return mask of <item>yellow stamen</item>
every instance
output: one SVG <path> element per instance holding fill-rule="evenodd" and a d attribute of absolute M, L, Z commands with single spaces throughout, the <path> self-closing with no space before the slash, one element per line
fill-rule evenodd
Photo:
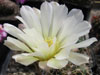
<path fill-rule="evenodd" d="M 45 41 L 47 42 L 49 47 L 53 44 L 53 40 L 51 39 Z"/>

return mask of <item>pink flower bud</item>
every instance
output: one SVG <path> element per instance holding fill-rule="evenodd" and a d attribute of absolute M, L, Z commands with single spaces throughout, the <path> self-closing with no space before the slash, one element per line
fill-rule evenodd
<path fill-rule="evenodd" d="M 6 39 L 7 34 L 4 30 L 1 24 L 0 26 L 0 43 L 5 37 Z"/>
<path fill-rule="evenodd" d="M 21 3 L 22 4 L 26 2 L 26 0 L 16 0 L 17 3 Z"/>

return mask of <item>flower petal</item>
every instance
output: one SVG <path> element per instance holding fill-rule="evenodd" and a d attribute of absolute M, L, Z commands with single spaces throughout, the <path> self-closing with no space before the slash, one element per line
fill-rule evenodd
<path fill-rule="evenodd" d="M 49 71 L 49 67 L 47 65 L 47 61 L 40 61 L 39 63 L 39 67 L 42 69 L 47 71 L 48 69 Z"/>
<path fill-rule="evenodd" d="M 21 41 L 22 41 L 26 44 L 32 49 L 34 50 L 34 48 L 35 48 L 40 44 L 44 42 L 44 40 L 42 36 L 39 32 L 37 32 L 35 28 L 30 28 L 32 29 L 23 29 L 23 32 L 26 34 L 19 34 L 20 39 L 21 37 Z M 27 39 L 27 40 L 26 41 L 26 39 Z"/>
<path fill-rule="evenodd" d="M 53 24 L 52 22 L 51 26 L 49 30 L 49 34 L 50 32 L 49 36 L 54 37 L 56 36 L 58 31 L 62 25 L 63 21 L 67 18 L 68 8 L 64 5 L 60 5 L 54 8 L 53 9 L 54 13 L 53 11 L 53 22 L 52 20 Z"/>
<path fill-rule="evenodd" d="M 38 42 L 33 40 L 34 38 L 35 37 L 31 38 L 32 37 L 25 35 L 27 34 L 19 34 L 20 39 L 21 37 L 21 41 L 22 41 L 26 44 L 33 50 L 34 50 L 35 46 L 36 48 L 38 44 L 36 43 Z M 26 40 L 27 39 L 29 40 Z"/>
<path fill-rule="evenodd" d="M 4 30 L 11 35 L 17 38 L 19 38 L 18 34 L 23 34 L 23 32 L 19 29 L 13 25 L 6 23 L 4 25 Z"/>
<path fill-rule="evenodd" d="M 38 17 L 40 20 L 41 11 L 38 9 L 34 7 L 33 8 L 33 9 L 35 13 Z"/>
<path fill-rule="evenodd" d="M 78 38 L 87 34 L 88 34 L 91 28 L 91 26 L 89 22 L 85 21 L 80 21 L 80 22 L 74 17 L 76 16 L 71 16 L 69 17 L 65 20 L 64 21 L 62 24 L 64 24 L 62 26 L 62 30 L 61 28 L 59 35 L 58 33 L 57 37 L 60 41 L 61 40 L 65 38 L 65 39 L 72 36 L 77 36 Z"/>
<path fill-rule="evenodd" d="M 61 48 L 63 48 L 67 47 L 76 43 L 79 39 L 77 36 L 72 35 L 72 36 L 67 37 L 62 40 L 61 43 Z"/>
<path fill-rule="evenodd" d="M 71 50 L 70 48 L 66 48 L 62 49 L 59 53 L 55 55 L 55 58 L 59 60 L 63 60 L 68 58 Z"/>
<path fill-rule="evenodd" d="M 41 52 L 37 51 L 34 52 L 29 54 L 29 56 L 37 57 L 38 58 L 45 58 L 45 57 Z"/>
<path fill-rule="evenodd" d="M 68 64 L 68 61 L 66 60 L 58 60 L 53 58 L 51 59 L 47 62 L 47 66 L 48 66 L 55 69 L 60 69 L 64 67 Z"/>
<path fill-rule="evenodd" d="M 42 55 L 43 53 L 43 55 L 46 59 L 49 55 L 49 51 L 48 53 L 49 49 L 48 45 L 45 41 L 44 43 L 42 43 L 39 45 L 38 46 L 36 50 L 37 51 L 41 53 Z"/>
<path fill-rule="evenodd" d="M 88 47 L 89 46 L 96 41 L 97 41 L 97 39 L 93 37 L 93 38 L 88 39 L 82 42 L 76 44 L 72 46 L 72 49 L 79 48 Z"/>
<path fill-rule="evenodd" d="M 20 10 L 20 13 L 23 19 L 27 24 L 28 26 L 26 27 L 30 28 L 34 27 L 35 28 L 40 32 L 41 32 L 41 28 L 40 21 L 37 15 L 31 7 L 27 6 L 22 6 Z"/>
<path fill-rule="evenodd" d="M 27 66 L 37 61 L 38 61 L 38 59 L 34 57 L 30 56 L 28 55 L 30 54 L 24 53 L 20 54 L 18 54 L 13 56 L 12 58 L 16 60 L 15 61 L 26 66 Z"/>
<path fill-rule="evenodd" d="M 15 17 L 22 22 L 25 28 L 28 28 L 28 26 L 26 22 L 24 21 L 22 17 L 18 16 Z"/>
<path fill-rule="evenodd" d="M 70 17 L 63 21 L 62 26 L 59 30 L 59 34 L 58 32 L 57 37 L 60 41 L 61 40 L 65 38 L 70 36 L 71 35 L 72 37 L 72 32 L 74 27 L 75 29 L 77 22 L 78 24 L 77 19 L 76 20 L 74 16 L 73 16 L 71 17 Z"/>
<path fill-rule="evenodd" d="M 9 37 L 8 36 L 6 41 L 5 39 L 4 45 L 5 45 L 11 49 L 17 51 L 21 51 L 32 52 L 24 43 L 16 39 Z"/>
<path fill-rule="evenodd" d="M 81 10 L 79 9 L 73 9 L 69 12 L 68 17 L 74 16 L 77 20 L 79 22 L 81 22 L 84 18 L 84 16 Z"/>
<path fill-rule="evenodd" d="M 26 33 L 24 34 L 28 34 L 26 35 L 32 37 L 32 39 L 36 41 L 36 42 L 40 42 L 44 41 L 43 36 L 34 28 L 30 28 L 32 29 L 26 29 L 22 30 Z M 34 36 L 34 39 L 33 38 Z"/>
<path fill-rule="evenodd" d="M 77 25 L 73 30 L 72 32 L 75 36 L 76 35 L 80 37 L 85 35 L 88 34 L 91 28 L 91 24 L 89 22 L 85 21 L 82 22 L 78 24 Z"/>
<path fill-rule="evenodd" d="M 42 4 L 40 10 L 41 8 L 41 21 L 43 34 L 44 38 L 47 38 L 49 30 L 50 24 L 51 26 L 52 14 L 53 12 L 52 5 L 46 1 L 43 3 Z"/>
<path fill-rule="evenodd" d="M 52 1 L 50 2 L 54 9 L 55 8 L 60 5 L 58 4 L 60 3 L 54 2 L 56 1 Z"/>
<path fill-rule="evenodd" d="M 79 53 L 71 52 L 70 53 L 68 60 L 74 64 L 76 65 L 80 65 L 85 63 L 89 63 L 89 57 L 85 55 Z"/>
<path fill-rule="evenodd" d="M 69 13 L 66 20 L 64 20 L 62 24 L 63 24 L 62 27 L 62 33 L 60 34 L 63 34 L 59 36 L 66 36 L 67 35 L 68 37 L 71 33 L 71 35 L 73 34 L 71 32 L 75 29 L 72 28 L 76 28 L 76 25 L 78 28 L 77 24 L 83 21 L 84 16 L 83 15 L 82 11 L 79 9 L 72 9 Z"/>

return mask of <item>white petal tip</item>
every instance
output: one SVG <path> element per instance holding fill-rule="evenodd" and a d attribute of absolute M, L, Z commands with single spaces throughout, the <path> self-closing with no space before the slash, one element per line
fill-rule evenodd
<path fill-rule="evenodd" d="M 94 36 L 92 39 L 94 42 L 98 41 Z"/>

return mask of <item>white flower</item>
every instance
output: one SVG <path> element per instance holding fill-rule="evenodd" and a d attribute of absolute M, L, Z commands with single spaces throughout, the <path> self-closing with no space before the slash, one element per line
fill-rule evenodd
<path fill-rule="evenodd" d="M 59 5 L 58 3 L 54 2 L 49 2 L 51 3 L 45 2 L 41 5 L 41 6 L 40 10 L 35 8 L 32 8 L 28 6 L 22 6 L 20 10 L 21 17 L 19 16 L 15 17 L 18 19 L 23 23 L 25 28 L 20 30 L 21 29 L 19 29 L 13 25 L 9 24 L 4 24 L 4 29 L 10 34 L 16 38 L 8 37 L 4 44 L 11 49 L 17 51 L 23 51 L 23 53 L 21 54 L 14 55 L 13 57 L 15 60 L 17 62 L 27 66 L 37 61 L 39 61 L 39 64 L 40 68 L 45 69 L 48 65 L 48 67 L 56 69 L 60 69 L 64 67 L 68 64 L 68 60 L 69 61 L 76 65 L 80 65 L 86 63 L 88 63 L 89 59 L 89 57 L 85 55 L 78 53 L 77 53 L 72 50 L 80 48 L 84 48 L 90 45 L 94 42 L 97 41 L 96 38 L 91 38 L 82 42 L 78 43 L 76 42 L 80 39 L 79 38 L 89 33 L 91 26 L 89 22 L 83 20 L 84 17 L 82 11 L 78 9 L 72 9 L 68 14 L 68 8 L 64 5 Z"/>

